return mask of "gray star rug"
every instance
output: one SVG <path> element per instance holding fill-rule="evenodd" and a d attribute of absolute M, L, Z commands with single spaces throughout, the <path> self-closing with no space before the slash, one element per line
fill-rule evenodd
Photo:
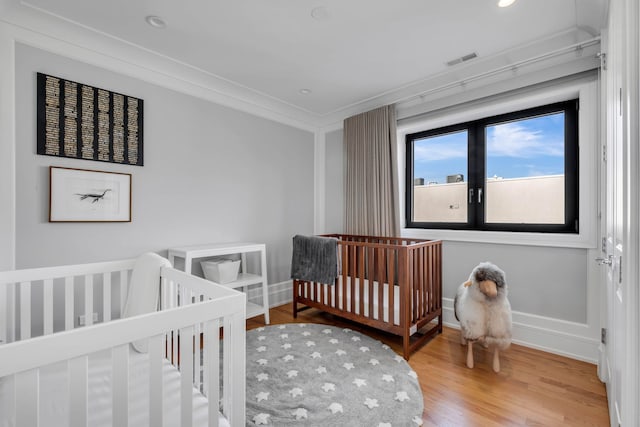
<path fill-rule="evenodd" d="M 269 326 L 247 331 L 247 426 L 356 426 L 379 427 L 416 426 L 422 425 L 423 398 L 416 374 L 402 357 L 394 352 L 389 346 L 355 331 L 326 325 L 301 323 Z"/>

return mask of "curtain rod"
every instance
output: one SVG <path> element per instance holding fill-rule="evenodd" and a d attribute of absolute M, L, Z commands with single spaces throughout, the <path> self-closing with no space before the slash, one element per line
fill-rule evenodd
<path fill-rule="evenodd" d="M 396 104 L 405 102 L 420 98 L 422 99 L 428 95 L 459 86 L 463 86 L 470 82 L 476 81 L 496 75 L 509 70 L 515 70 L 520 67 L 532 64 L 556 57 L 574 51 L 580 55 L 583 49 L 600 43 L 602 37 L 598 36 L 588 40 L 570 45 L 536 56 L 515 62 L 511 64 L 505 65 L 489 71 L 484 72 L 430 89 L 417 94 L 413 94 L 392 102 Z"/>

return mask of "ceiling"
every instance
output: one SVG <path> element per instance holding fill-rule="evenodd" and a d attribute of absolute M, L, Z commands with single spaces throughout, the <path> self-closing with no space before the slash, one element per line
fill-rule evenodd
<path fill-rule="evenodd" d="M 20 7 L 30 7 L 152 51 L 220 78 L 230 83 L 319 117 L 331 114 L 456 69 L 465 65 L 447 66 L 448 61 L 475 52 L 479 56 L 468 63 L 512 53 L 557 34 L 569 31 L 576 40 L 597 37 L 606 20 L 608 0 L 517 0 L 511 7 L 499 8 L 496 0 L 214 0 L 152 0 L 143 1 L 121 0 L 23 0 Z M 167 23 L 164 29 L 153 28 L 144 21 L 147 15 L 157 15 Z M 301 93 L 301 89 L 308 89 L 310 93 Z"/>

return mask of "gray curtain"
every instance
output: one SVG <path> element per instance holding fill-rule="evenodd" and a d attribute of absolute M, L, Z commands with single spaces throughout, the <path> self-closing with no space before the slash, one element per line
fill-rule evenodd
<path fill-rule="evenodd" d="M 398 216 L 398 190 L 396 124 L 395 105 L 390 105 L 348 118 L 344 121 L 345 173 L 345 233 L 350 234 L 381 236 L 400 236 L 400 222 Z"/>

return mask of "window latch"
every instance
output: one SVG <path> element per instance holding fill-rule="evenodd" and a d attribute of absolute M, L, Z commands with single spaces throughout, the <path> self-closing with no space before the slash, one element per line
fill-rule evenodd
<path fill-rule="evenodd" d="M 478 204 L 481 204 L 482 202 L 482 194 L 483 190 L 482 188 L 478 188 Z"/>
<path fill-rule="evenodd" d="M 474 189 L 472 188 L 470 188 L 469 191 L 468 203 L 471 204 L 473 203 L 474 193 Z"/>

